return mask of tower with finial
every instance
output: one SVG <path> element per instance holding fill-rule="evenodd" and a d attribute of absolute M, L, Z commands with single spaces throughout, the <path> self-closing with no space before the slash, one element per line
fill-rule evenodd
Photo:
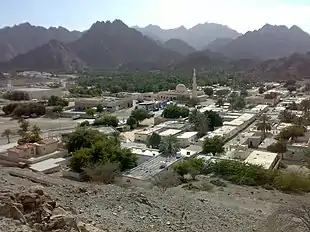
<path fill-rule="evenodd" d="M 196 71 L 197 70 L 193 69 L 193 76 L 192 91 L 192 97 L 193 99 L 197 99 L 197 88 L 196 75 Z"/>

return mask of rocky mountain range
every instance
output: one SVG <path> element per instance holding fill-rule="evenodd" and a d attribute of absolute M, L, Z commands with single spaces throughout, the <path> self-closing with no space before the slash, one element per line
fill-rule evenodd
<path fill-rule="evenodd" d="M 43 27 L 39 26 L 34 26 L 28 23 L 24 23 L 11 27 L 7 27 L 0 29 L 0 62 L 8 61 L 16 56 L 27 52 L 31 50 L 41 46 L 47 43 L 53 39 L 65 43 L 71 42 L 77 40 L 81 36 L 82 32 L 76 31 L 70 31 L 65 28 L 61 27 L 55 28 L 56 27 L 51 27 L 47 29 Z"/>
<path fill-rule="evenodd" d="M 87 67 L 85 63 L 73 52 L 69 49 L 67 45 L 56 40 L 51 40 L 51 41 L 24 54 L 19 55 L 12 59 L 7 63 L 2 63 L 5 68 L 11 70 L 25 70 L 48 71 L 54 72 L 60 71 L 64 71 L 68 72 L 73 71 L 82 70 Z M 1 63 L 0 67 L 1 69 Z"/>
<path fill-rule="evenodd" d="M 139 31 L 155 40 L 159 40 L 163 42 L 167 41 L 171 39 L 178 39 L 182 40 L 191 46 L 198 50 L 202 50 L 204 48 L 210 43 L 215 40 L 219 38 L 228 38 L 235 39 L 242 34 L 226 26 L 220 24 L 210 23 L 206 23 L 202 24 L 199 24 L 193 27 L 188 29 L 183 26 L 177 28 L 171 29 L 166 30 L 154 25 L 149 25 L 145 28 L 136 26 L 134 28 Z"/>
<path fill-rule="evenodd" d="M 121 21 L 119 19 L 112 22 L 96 22 L 88 31 L 83 34 L 81 38 L 67 45 L 77 54 L 77 55 L 91 67 L 96 68 L 113 68 L 121 66 L 128 62 L 140 64 L 142 63 L 167 64 L 180 58 L 180 54 L 164 48 L 152 40 L 144 36 L 139 32 L 134 29 L 130 28 Z"/>
<path fill-rule="evenodd" d="M 162 44 L 162 46 L 164 46 L 166 48 L 176 52 L 184 56 L 186 56 L 197 51 L 196 49 L 189 45 L 185 42 L 183 40 L 177 39 L 170 39 Z"/>
<path fill-rule="evenodd" d="M 47 29 L 26 24 L 0 29 L 0 56 L 4 62 L 0 63 L 0 71 L 27 70 L 56 71 L 68 71 L 85 69 L 138 70 L 190 69 L 195 68 L 203 70 L 215 69 L 220 70 L 230 70 L 247 71 L 252 70 L 259 73 L 271 73 L 275 72 L 282 73 L 289 68 L 294 75 L 301 76 L 309 76 L 307 66 L 309 58 L 305 53 L 310 51 L 310 35 L 295 26 L 288 28 L 284 26 L 272 26 L 268 24 L 259 30 L 240 35 L 235 34 L 236 39 L 229 37 L 220 37 L 215 39 L 202 50 L 197 50 L 184 40 L 176 38 L 163 41 L 163 35 L 180 35 L 182 31 L 197 31 L 197 28 L 214 28 L 216 24 L 202 24 L 188 30 L 182 27 L 177 30 L 163 30 L 155 26 L 150 26 L 152 34 L 147 35 L 129 27 L 120 20 L 116 20 L 112 22 L 96 22 L 86 32 L 71 32 L 61 27 Z M 279 68 L 268 71 L 269 64 L 277 63 Z M 289 56 L 295 53 L 300 53 L 300 55 Z M 223 30 L 227 27 L 220 26 Z M 281 57 L 289 57 L 287 58 L 277 59 Z M 286 62 L 291 63 L 289 67 Z"/>
<path fill-rule="evenodd" d="M 268 79 L 292 79 L 305 78 L 310 79 L 310 52 L 306 54 L 299 54 L 295 53 L 288 57 L 284 57 L 277 59 L 273 59 L 265 61 L 256 66 L 252 71 L 257 76 L 261 78 Z"/>
<path fill-rule="evenodd" d="M 207 50 L 206 49 L 211 51 L 216 52 L 221 48 L 225 46 L 234 40 L 231 38 L 218 38 L 216 39 L 207 45 L 203 50 Z"/>
<path fill-rule="evenodd" d="M 217 49 L 217 51 L 233 59 L 257 59 L 262 60 L 273 59 L 288 56 L 294 53 L 304 53 L 310 51 L 310 35 L 298 27 L 296 26 L 289 28 L 285 26 L 274 26 L 267 24 L 260 29 L 252 32 L 248 32 L 234 40 L 222 47 Z"/>

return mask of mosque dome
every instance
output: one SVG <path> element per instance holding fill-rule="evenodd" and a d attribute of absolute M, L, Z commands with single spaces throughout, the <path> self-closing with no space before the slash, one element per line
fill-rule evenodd
<path fill-rule="evenodd" d="M 176 87 L 176 92 L 179 93 L 183 93 L 187 92 L 187 89 L 185 85 L 183 84 L 178 84 Z"/>

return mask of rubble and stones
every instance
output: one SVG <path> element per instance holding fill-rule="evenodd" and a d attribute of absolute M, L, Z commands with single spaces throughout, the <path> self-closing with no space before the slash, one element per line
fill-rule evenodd
<path fill-rule="evenodd" d="M 115 185 L 105 185 L 85 184 L 77 185 L 77 182 L 59 181 L 59 184 L 42 187 L 28 180 L 10 176 L 3 168 L 0 172 L 0 231 L 7 232 L 53 231 L 58 232 L 85 232 L 89 231 L 96 232 L 108 231 L 113 232 L 170 232 L 174 231 L 183 232 L 202 232 L 206 231 L 215 232 L 234 231 L 239 232 L 260 231 L 267 217 L 277 206 L 292 202 L 299 198 L 307 199 L 308 195 L 302 196 L 290 195 L 275 191 L 249 187 L 235 186 L 227 183 L 227 187 L 216 187 L 210 192 L 196 192 L 185 190 L 180 187 L 169 189 L 164 193 L 156 188 L 147 189 L 130 186 L 123 187 Z"/>

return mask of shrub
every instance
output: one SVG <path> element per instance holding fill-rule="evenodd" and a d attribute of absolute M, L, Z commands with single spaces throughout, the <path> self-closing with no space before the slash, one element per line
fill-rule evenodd
<path fill-rule="evenodd" d="M 185 184 L 182 188 L 189 190 L 196 191 L 208 191 L 208 192 L 212 190 L 213 189 L 213 185 L 209 183 L 205 182 L 204 182 L 200 184 L 195 184 L 191 183 Z"/>
<path fill-rule="evenodd" d="M 29 116 L 33 115 L 33 114 L 37 116 L 44 115 L 45 113 L 45 106 L 39 103 L 13 103 L 7 105 L 2 108 L 3 112 L 7 115 L 12 115 L 18 117 L 25 116 Z"/>
<path fill-rule="evenodd" d="M 283 191 L 294 192 L 310 192 L 310 180 L 309 175 L 302 173 L 293 172 L 291 173 L 284 173 L 280 175 L 277 176 L 274 181 L 274 186 L 278 189 Z"/>
<path fill-rule="evenodd" d="M 181 183 L 179 177 L 176 172 L 170 171 L 164 171 L 162 172 L 161 172 L 152 179 L 153 184 L 164 192 L 169 188 L 178 186 Z"/>
<path fill-rule="evenodd" d="M 61 106 L 63 107 L 68 106 L 69 102 L 69 101 L 66 100 L 57 96 L 52 95 L 48 100 L 48 105 L 51 106 Z"/>
<path fill-rule="evenodd" d="M 251 185 L 249 186 L 263 185 L 271 182 L 272 181 L 273 171 L 268 171 L 263 168 L 263 167 L 255 165 L 248 164 L 236 161 L 224 160 L 217 162 L 213 165 L 212 169 L 213 173 L 224 178 L 225 179 L 230 181 L 235 184 L 242 185 Z"/>
<path fill-rule="evenodd" d="M 290 173 L 283 173 L 279 171 L 273 170 L 266 170 L 260 166 L 243 163 L 236 161 L 226 160 L 222 160 L 213 164 L 208 167 L 208 173 L 213 173 L 218 176 L 235 184 L 242 185 L 257 186 L 261 186 L 267 189 L 271 189 L 275 188 L 283 191 L 296 192 L 310 192 L 310 178 L 308 174 L 292 172 Z"/>
<path fill-rule="evenodd" d="M 189 116 L 189 109 L 185 107 L 180 107 L 176 105 L 168 105 L 164 110 L 162 114 L 163 117 L 166 118 L 184 118 Z"/>
<path fill-rule="evenodd" d="M 104 126 L 108 126 L 117 127 L 119 122 L 119 121 L 116 116 L 110 115 L 105 115 L 100 118 L 95 120 L 93 124 L 95 126 L 103 125 Z"/>
<path fill-rule="evenodd" d="M 105 184 L 109 184 L 114 183 L 116 176 L 117 178 L 120 174 L 120 170 L 119 165 L 118 163 L 113 163 L 107 162 L 109 163 L 92 165 L 83 169 L 86 174 L 89 178 L 91 180 L 95 182 L 100 182 Z"/>
<path fill-rule="evenodd" d="M 183 179 L 186 174 L 190 174 L 193 180 L 199 174 L 201 174 L 204 167 L 204 161 L 201 159 L 191 158 L 186 160 L 185 160 L 176 164 L 173 168 L 182 178 Z"/>
<path fill-rule="evenodd" d="M 80 123 L 80 127 L 85 127 L 90 126 L 90 125 L 89 121 L 86 120 Z"/>
<path fill-rule="evenodd" d="M 214 179 L 210 181 L 210 183 L 216 186 L 221 187 L 227 187 L 227 184 L 219 179 Z"/>

